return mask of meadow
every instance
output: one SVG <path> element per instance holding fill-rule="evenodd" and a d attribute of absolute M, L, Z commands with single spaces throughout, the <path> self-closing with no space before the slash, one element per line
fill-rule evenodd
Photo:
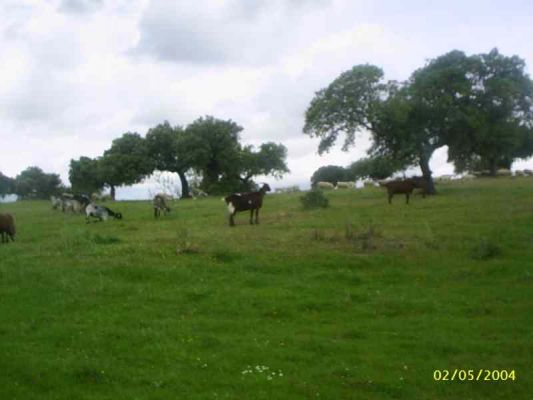
<path fill-rule="evenodd" d="M 248 213 L 237 214 L 235 228 L 227 227 L 226 206 L 217 198 L 173 202 L 171 214 L 155 221 L 148 201 L 108 203 L 110 207 L 123 213 L 124 220 L 87 224 L 84 217 L 52 210 L 49 202 L 32 200 L 0 205 L 0 212 L 13 212 L 18 222 L 17 242 L 0 246 L 0 399 L 529 399 L 533 392 L 533 178 L 501 178 L 439 184 L 439 195 L 423 199 L 416 194 L 407 207 L 403 197 L 397 195 L 389 206 L 384 191 L 378 188 L 329 192 L 330 208 L 303 211 L 297 194 L 267 194 L 257 227 L 248 225 Z M 502 381 L 434 381 L 434 370 L 515 370 L 515 378 Z"/>

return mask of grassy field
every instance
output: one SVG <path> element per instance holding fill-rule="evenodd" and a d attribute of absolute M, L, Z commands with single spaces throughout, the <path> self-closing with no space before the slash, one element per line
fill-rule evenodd
<path fill-rule="evenodd" d="M 52 211 L 48 202 L 22 202 L 0 205 L 0 212 L 10 211 L 16 215 L 19 233 L 15 244 L 0 245 L 0 399 L 532 399 L 533 390 L 533 178 L 500 179 L 442 184 L 439 196 L 424 199 L 415 195 L 407 207 L 398 195 L 390 207 L 381 189 L 329 192 L 330 209 L 302 211 L 297 194 L 267 195 L 259 226 L 247 226 L 248 214 L 237 214 L 237 228 L 228 228 L 225 205 L 217 198 L 176 202 L 170 215 L 155 222 L 149 202 L 118 202 L 109 206 L 125 214 L 122 221 L 86 224 L 83 216 Z M 435 369 L 515 370 L 515 381 L 434 381 Z"/>

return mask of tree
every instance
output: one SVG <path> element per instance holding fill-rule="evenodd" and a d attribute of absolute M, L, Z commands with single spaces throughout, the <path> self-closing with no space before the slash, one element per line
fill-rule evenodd
<path fill-rule="evenodd" d="M 16 176 L 15 181 L 15 193 L 23 199 L 46 199 L 53 195 L 58 194 L 61 190 L 61 181 L 58 174 L 48 173 L 44 173 L 43 170 L 38 167 L 29 167 Z"/>
<path fill-rule="evenodd" d="M 173 172 L 177 173 L 180 179 L 181 185 L 181 198 L 190 198 L 190 193 L 189 186 L 186 174 L 190 167 L 189 163 L 190 159 L 185 152 L 185 148 L 181 144 L 184 139 L 184 131 L 180 126 L 172 127 L 167 120 L 164 123 L 150 129 L 147 134 L 145 139 L 149 156 L 152 161 L 154 170 Z"/>
<path fill-rule="evenodd" d="M 80 160 L 71 160 L 70 163 L 69 178 L 73 191 L 78 192 L 91 193 L 100 191 L 104 187 L 105 183 L 101 176 L 100 170 L 97 159 L 93 159 L 86 157 L 80 157 Z"/>
<path fill-rule="evenodd" d="M 380 180 L 388 178 L 396 172 L 405 168 L 405 166 L 393 159 L 385 157 L 379 157 L 370 157 L 361 159 L 353 163 L 347 167 L 347 176 L 352 180 L 368 178 L 376 180 Z"/>
<path fill-rule="evenodd" d="M 186 127 L 184 139 L 180 143 L 180 148 L 183 153 L 186 164 L 191 166 L 202 178 L 201 189 L 209 193 L 218 193 L 230 191 L 239 183 L 239 160 L 241 149 L 239 142 L 239 133 L 244 129 L 231 120 L 226 121 L 207 116 L 198 119 Z"/>
<path fill-rule="evenodd" d="M 271 142 L 260 144 L 259 151 L 255 152 L 253 146 L 245 146 L 240 153 L 239 178 L 243 186 L 243 190 L 249 190 L 251 185 L 251 178 L 260 175 L 272 175 L 276 178 L 281 178 L 284 174 L 290 172 L 286 164 L 287 150 L 284 145 Z"/>
<path fill-rule="evenodd" d="M 15 180 L 5 175 L 0 172 L 0 197 L 10 194 L 14 192 L 15 184 Z"/>
<path fill-rule="evenodd" d="M 128 132 L 113 141 L 111 148 L 105 151 L 103 156 L 98 159 L 98 165 L 99 175 L 104 183 L 110 187 L 112 200 L 115 200 L 115 190 L 116 186 L 136 184 L 153 171 L 153 164 L 150 158 L 146 144 L 143 138 L 137 133 L 132 133 Z"/>
<path fill-rule="evenodd" d="M 331 184 L 335 185 L 339 181 L 346 181 L 348 178 L 348 171 L 344 167 L 332 165 L 324 166 L 317 169 L 313 174 L 311 178 L 311 182 L 313 187 L 320 181 L 333 183 Z"/>
<path fill-rule="evenodd" d="M 207 117 L 198 119 L 186 127 L 183 137 L 178 144 L 180 156 L 186 165 L 191 167 L 197 175 L 202 177 L 200 188 L 210 194 L 225 193 L 235 191 L 248 191 L 256 184 L 251 180 L 254 176 L 263 175 L 272 175 L 277 178 L 289 171 L 286 163 L 287 149 L 281 144 L 269 142 L 260 145 L 257 152 L 253 146 L 241 146 L 240 141 L 240 132 L 244 129 L 231 120 L 221 120 L 207 115 Z"/>
<path fill-rule="evenodd" d="M 496 48 L 488 53 L 471 56 L 463 74 L 468 83 L 467 93 L 458 98 L 457 102 L 461 104 L 463 118 L 460 119 L 460 129 L 456 129 L 448 139 L 450 160 L 454 161 L 458 170 L 466 170 L 474 168 L 488 169 L 493 176 L 499 167 L 509 168 L 515 159 L 530 156 L 533 152 L 533 82 L 525 72 L 525 61 L 516 56 L 507 57 L 500 54 Z"/>

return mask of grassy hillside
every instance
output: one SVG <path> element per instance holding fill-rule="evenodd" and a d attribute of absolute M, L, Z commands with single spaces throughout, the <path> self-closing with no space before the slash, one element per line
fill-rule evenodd
<path fill-rule="evenodd" d="M 155 222 L 149 202 L 118 202 L 109 206 L 124 213 L 124 220 L 86 224 L 83 217 L 50 210 L 48 202 L 24 202 L 0 205 L 0 212 L 10 211 L 16 215 L 19 232 L 16 243 L 0 246 L 0 398 L 5 399 L 503 399 L 527 399 L 533 392 L 533 179 L 518 178 L 442 184 L 439 196 L 425 199 L 415 195 L 408 207 L 398 195 L 390 207 L 381 189 L 329 192 L 330 209 L 303 212 L 297 194 L 266 196 L 260 227 L 247 225 L 248 213 L 237 214 L 237 228 L 228 228 L 225 205 L 218 198 L 175 202 L 172 214 Z M 515 381 L 435 382 L 434 369 L 465 369 L 515 370 Z"/>

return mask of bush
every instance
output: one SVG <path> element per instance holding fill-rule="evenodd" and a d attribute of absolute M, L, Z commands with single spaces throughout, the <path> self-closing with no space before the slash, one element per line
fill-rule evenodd
<path fill-rule="evenodd" d="M 326 208 L 329 206 L 329 202 L 328 198 L 324 195 L 323 191 L 319 189 L 312 189 L 303 196 L 299 197 L 302 203 L 304 209 L 322 208 Z"/>

